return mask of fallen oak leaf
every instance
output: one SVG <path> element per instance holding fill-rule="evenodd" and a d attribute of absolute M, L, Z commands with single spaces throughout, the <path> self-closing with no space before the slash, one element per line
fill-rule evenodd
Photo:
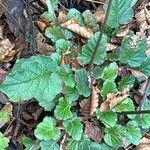
<path fill-rule="evenodd" d="M 125 88 L 127 89 L 123 89 L 123 90 L 116 93 L 109 93 L 108 92 L 106 101 L 101 104 L 100 108 L 102 112 L 108 111 L 109 110 L 116 106 L 117 104 L 121 102 L 127 97 L 128 97 L 129 93 L 129 89 Z"/>
<path fill-rule="evenodd" d="M 91 89 L 92 88 L 91 104 L 90 115 L 92 116 L 96 111 L 97 108 L 99 104 L 99 90 L 97 86 L 96 84 L 96 86 L 92 85 Z"/>

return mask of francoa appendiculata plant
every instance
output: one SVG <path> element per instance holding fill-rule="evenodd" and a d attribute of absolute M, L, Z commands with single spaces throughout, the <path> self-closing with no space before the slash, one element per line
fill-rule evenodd
<path fill-rule="evenodd" d="M 57 8 L 58 4 L 58 0 L 47 0 L 48 7 L 48 11 L 42 15 L 49 20 L 54 20 L 57 25 L 46 29 L 45 34 L 54 44 L 56 49 L 54 53 L 50 54 L 49 56 L 37 55 L 30 58 L 17 60 L 11 72 L 0 87 L 0 90 L 8 96 L 12 102 L 26 101 L 35 98 L 41 107 L 48 111 L 54 110 L 54 116 L 46 116 L 41 123 L 38 124 L 35 130 L 35 136 L 40 142 L 40 146 L 42 150 L 48 149 L 50 147 L 54 150 L 59 150 L 59 146 L 58 142 L 63 134 L 57 126 L 56 119 L 61 121 L 65 132 L 68 133 L 69 137 L 67 145 L 67 150 L 84 150 L 117 149 L 120 147 L 124 146 L 124 141 L 137 145 L 140 141 L 142 129 L 146 129 L 150 127 L 150 115 L 144 114 L 140 119 L 138 115 L 127 115 L 129 121 L 125 124 L 122 124 L 119 120 L 120 115 L 117 114 L 123 111 L 133 111 L 137 109 L 129 96 L 119 104 L 109 111 L 107 112 L 103 112 L 99 109 L 97 109 L 96 114 L 97 119 L 104 125 L 104 142 L 100 144 L 92 141 L 83 133 L 84 126 L 76 113 L 72 108 L 76 106 L 78 101 L 91 95 L 91 89 L 89 81 L 89 72 L 96 81 L 102 83 L 102 86 L 99 91 L 104 102 L 108 93 L 115 93 L 125 88 L 132 89 L 137 79 L 133 77 L 130 73 L 126 76 L 120 79 L 118 75 L 118 67 L 122 65 L 142 72 L 149 77 L 150 71 L 150 58 L 146 55 L 147 43 L 143 40 L 137 41 L 136 47 L 132 47 L 132 36 L 134 35 L 131 30 L 129 34 L 122 42 L 121 46 L 110 54 L 106 53 L 106 47 L 111 35 L 107 33 L 106 29 L 108 26 L 113 29 L 119 28 L 120 25 L 127 24 L 131 21 L 134 14 L 132 8 L 135 4 L 137 0 L 113 0 L 111 5 L 107 0 L 103 8 L 109 12 L 106 16 L 104 25 L 101 31 L 92 13 L 88 10 L 82 13 L 73 8 L 68 11 L 67 19 L 75 18 L 81 26 L 90 27 L 94 30 L 94 35 L 81 47 L 70 40 L 78 37 L 68 30 L 61 27 L 58 23 L 54 12 Z M 80 68 L 75 70 L 70 67 L 70 65 L 60 65 L 61 59 L 64 54 L 70 59 L 76 57 L 87 67 Z M 26 147 L 33 144 L 33 141 L 29 138 L 25 136 L 23 142 Z M 150 102 L 147 101 L 147 103 L 144 107 L 148 110 L 150 107 Z M 1 142 L 4 137 L 0 137 L 0 147 L 4 147 Z M 77 56 L 77 52 L 80 47 L 80 54 Z"/>

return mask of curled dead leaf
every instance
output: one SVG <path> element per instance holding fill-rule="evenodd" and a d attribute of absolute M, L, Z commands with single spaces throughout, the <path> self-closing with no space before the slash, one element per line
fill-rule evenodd
<path fill-rule="evenodd" d="M 111 43 L 107 43 L 106 51 L 111 51 L 117 48 L 119 46 Z"/>
<path fill-rule="evenodd" d="M 140 77 L 144 77 L 146 80 L 148 77 L 146 75 L 139 71 L 132 69 L 127 69 L 131 71 L 132 75 L 139 78 Z"/>
<path fill-rule="evenodd" d="M 58 19 L 61 24 L 66 22 L 67 20 L 67 15 L 65 11 L 60 11 L 58 15 Z"/>
<path fill-rule="evenodd" d="M 96 19 L 96 21 L 102 24 L 104 22 L 105 16 L 105 12 L 103 8 L 101 7 L 99 7 L 94 14 L 94 16 Z"/>
<path fill-rule="evenodd" d="M 107 94 L 107 98 L 105 102 L 102 103 L 100 107 L 101 111 L 107 111 L 111 109 L 117 105 L 118 103 L 122 102 L 125 98 L 129 96 L 129 89 L 125 88 L 127 89 L 123 89 L 123 90 L 116 93 L 111 93 Z"/>
<path fill-rule="evenodd" d="M 99 127 L 97 126 L 92 122 L 86 122 L 85 127 L 84 133 L 92 140 L 96 142 L 101 143 L 103 136 L 101 131 Z"/>
<path fill-rule="evenodd" d="M 93 115 L 96 111 L 97 108 L 99 104 L 99 90 L 97 86 L 96 84 L 96 86 L 92 85 L 92 90 L 91 103 L 90 115 Z"/>
<path fill-rule="evenodd" d="M 70 19 L 72 20 L 69 20 L 61 25 L 62 27 L 66 28 L 71 31 L 85 38 L 91 38 L 92 34 L 93 36 L 93 31 L 92 33 L 91 29 L 80 26 L 75 19 Z"/>
<path fill-rule="evenodd" d="M 150 146 L 150 135 L 148 136 L 146 136 L 142 138 L 140 143 L 141 144 L 137 145 L 136 150 L 149 150 Z"/>
<path fill-rule="evenodd" d="M 116 35 L 118 37 L 123 37 L 127 36 L 130 28 L 130 26 L 125 26 L 121 28 L 121 32 L 120 30 Z"/>

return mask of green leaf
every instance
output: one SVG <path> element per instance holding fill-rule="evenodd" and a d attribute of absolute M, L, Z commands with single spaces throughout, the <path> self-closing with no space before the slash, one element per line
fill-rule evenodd
<path fill-rule="evenodd" d="M 82 14 L 81 15 L 80 11 L 76 10 L 78 9 L 72 8 L 70 9 L 69 10 L 69 11 L 67 15 L 67 19 L 69 20 L 73 18 L 77 20 L 80 25 L 84 25 L 84 22 Z"/>
<path fill-rule="evenodd" d="M 55 52 L 51 54 L 50 57 L 57 65 L 60 65 L 61 59 L 61 55 Z"/>
<path fill-rule="evenodd" d="M 118 67 L 116 63 L 115 62 L 110 64 L 108 65 L 110 66 L 106 66 L 102 72 L 99 77 L 104 80 L 109 80 L 114 81 L 116 79 L 118 71 Z"/>
<path fill-rule="evenodd" d="M 56 47 L 56 51 L 60 54 L 66 53 L 67 51 L 68 50 L 69 50 L 72 44 L 71 43 L 71 42 L 64 39 L 61 39 L 57 40 L 55 45 Z"/>
<path fill-rule="evenodd" d="M 135 121 L 131 121 L 127 123 L 126 128 L 127 132 L 126 133 L 126 137 L 128 140 L 129 141 L 133 144 L 136 145 L 140 143 L 140 141 L 141 137 L 142 137 L 140 128 L 139 128 L 137 123 Z"/>
<path fill-rule="evenodd" d="M 69 99 L 68 101 L 68 99 L 64 97 L 65 98 L 61 97 L 59 100 L 59 103 L 56 107 L 54 113 L 55 113 L 55 117 L 60 120 L 66 120 L 73 117 L 73 115 L 70 109 L 71 109 L 71 103 Z"/>
<path fill-rule="evenodd" d="M 79 57 L 79 58 L 82 62 L 84 64 L 89 64 L 91 59 L 93 55 L 94 50 L 98 39 L 99 37 L 100 32 L 95 33 L 90 39 L 89 39 L 87 44 L 82 47 L 82 51 Z M 93 61 L 94 64 L 99 65 L 103 63 L 105 59 L 106 55 L 106 50 L 107 38 L 105 34 L 104 36 L 103 34 L 102 39 L 99 45 L 98 44 L 97 52 Z"/>
<path fill-rule="evenodd" d="M 134 12 L 132 8 L 135 3 L 135 1 L 133 4 L 132 0 L 113 0 L 112 2 L 112 6 L 110 11 L 107 23 L 110 27 L 114 28 L 118 27 L 118 26 L 123 24 L 127 24 L 131 21 L 134 14 Z M 104 8 L 106 11 L 108 4 L 108 0 L 105 3 Z"/>
<path fill-rule="evenodd" d="M 123 127 L 116 125 L 115 127 L 111 128 L 105 128 L 105 131 L 106 133 L 104 137 L 104 141 L 107 142 L 105 143 L 112 147 L 116 148 L 116 149 L 123 146 L 123 140 L 122 136 L 119 131 L 119 130 L 123 132 L 125 132 L 125 129 Z"/>
<path fill-rule="evenodd" d="M 79 141 L 73 140 L 75 139 L 70 139 L 67 145 L 67 150 L 90 150 L 90 141 L 86 136 L 82 136 L 81 140 Z"/>
<path fill-rule="evenodd" d="M 106 144 L 104 143 L 99 144 L 95 142 L 91 142 L 90 146 L 90 150 L 116 150 Z"/>
<path fill-rule="evenodd" d="M 25 147 L 25 149 L 23 150 L 30 150 L 30 149 L 33 145 L 34 143 L 32 139 L 26 136 L 23 136 L 21 139 L 22 142 Z"/>
<path fill-rule="evenodd" d="M 83 131 L 83 126 L 79 118 L 78 117 L 74 117 L 74 118 L 67 120 L 63 122 L 63 125 L 65 129 L 70 136 L 72 136 L 72 140 L 73 139 L 77 141 L 79 141 L 81 138 Z"/>
<path fill-rule="evenodd" d="M 52 20 L 53 22 L 53 18 L 52 14 L 51 14 L 47 11 L 46 11 L 42 14 L 42 18 L 43 17 L 47 20 L 51 22 Z"/>
<path fill-rule="evenodd" d="M 119 58 L 120 60 L 123 64 L 127 64 L 131 67 L 139 67 L 145 60 L 147 56 L 146 53 L 147 48 L 147 44 L 144 40 L 138 41 L 135 48 L 130 44 L 134 42 L 132 40 L 129 36 L 128 38 L 125 38 L 124 41 L 123 41 L 121 46 L 119 56 L 120 54 Z"/>
<path fill-rule="evenodd" d="M 39 101 L 45 100 L 49 102 L 51 102 L 55 97 L 58 94 L 62 91 L 62 87 L 61 82 L 62 84 L 61 78 L 54 72 L 58 71 L 58 67 L 54 61 L 49 57 L 43 56 L 34 56 L 28 59 L 20 59 L 15 65 L 11 72 L 2 85 L 0 85 L 0 90 L 6 94 L 12 101 L 27 100 L 32 99 L 30 98 L 35 98 Z"/>
<path fill-rule="evenodd" d="M 10 118 L 9 119 L 9 114 L 6 112 L 0 112 L 0 124 L 4 124 L 8 122 Z"/>
<path fill-rule="evenodd" d="M 91 91 L 88 84 L 88 75 L 85 69 L 79 69 L 75 71 L 75 80 L 77 84 L 76 87 L 79 92 L 80 95 L 84 95 L 86 97 L 90 96 L 91 92 Z"/>
<path fill-rule="evenodd" d="M 45 117 L 42 122 L 38 124 L 34 132 L 34 133 L 36 137 L 37 138 L 41 140 L 47 140 L 45 141 L 49 140 L 53 139 L 51 140 L 57 140 L 60 136 L 61 132 L 60 134 L 60 130 L 56 127 L 56 122 L 54 118 L 50 117 Z"/>
<path fill-rule="evenodd" d="M 150 64 L 149 66 L 150 62 L 150 57 L 147 57 L 143 63 L 141 64 L 142 65 L 137 68 L 136 69 L 141 72 L 142 72 L 146 75 L 149 76 L 150 74 Z"/>
<path fill-rule="evenodd" d="M 6 150 L 4 149 L 8 147 L 9 139 L 5 137 L 4 136 L 0 131 L 0 149 L 2 150 Z"/>
<path fill-rule="evenodd" d="M 102 112 L 99 110 L 98 111 L 97 109 L 96 114 L 97 119 L 98 119 L 104 124 L 106 125 L 104 126 L 110 127 L 114 127 L 117 121 L 117 114 L 116 113 L 112 111 Z"/>
<path fill-rule="evenodd" d="M 56 141 L 51 140 L 49 141 L 44 141 L 40 142 L 41 150 L 60 150 L 59 146 L 56 142 Z"/>
<path fill-rule="evenodd" d="M 117 90 L 115 82 L 108 80 L 106 80 L 103 84 L 103 86 L 101 90 L 100 91 L 101 96 L 104 98 L 106 97 L 108 93 L 113 93 L 117 92 Z"/>
<path fill-rule="evenodd" d="M 135 80 L 135 78 L 131 75 L 130 74 L 125 76 L 124 76 L 118 84 L 118 86 L 119 90 L 123 90 L 125 88 L 131 89 L 133 87 Z"/>
<path fill-rule="evenodd" d="M 64 82 L 66 86 L 73 88 L 75 85 L 75 81 L 73 73 L 69 65 L 64 65 L 60 67 L 59 75 L 60 75 Z"/>
<path fill-rule="evenodd" d="M 113 108 L 113 111 L 117 112 L 128 111 L 134 111 L 135 109 L 135 107 L 132 99 L 128 98 L 125 99 L 120 103 Z M 134 118 L 136 116 L 134 115 L 126 115 L 130 118 Z"/>
<path fill-rule="evenodd" d="M 90 10 L 87 10 L 82 13 L 82 14 L 84 21 L 85 25 L 89 28 L 92 28 L 95 32 L 99 30 L 99 26 L 96 22 L 96 20 L 92 13 L 91 14 Z"/>
<path fill-rule="evenodd" d="M 77 89 L 76 88 L 76 87 L 73 88 L 65 86 L 64 89 L 64 93 L 66 98 L 72 100 L 70 101 L 74 101 L 78 100 L 79 96 L 80 96 Z"/>
<path fill-rule="evenodd" d="M 61 28 L 63 27 L 56 26 L 58 27 L 52 27 L 46 28 L 45 33 L 45 35 L 49 38 L 54 42 L 55 42 L 60 39 L 65 39 L 65 40 L 69 39 L 73 37 L 72 33 L 66 29 Z"/>

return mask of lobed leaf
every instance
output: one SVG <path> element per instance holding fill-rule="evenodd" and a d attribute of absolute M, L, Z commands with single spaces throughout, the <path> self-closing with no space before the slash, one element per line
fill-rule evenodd
<path fill-rule="evenodd" d="M 63 122 L 63 125 L 65 129 L 70 136 L 72 136 L 72 140 L 73 139 L 77 141 L 79 141 L 81 138 L 83 131 L 83 126 L 79 118 L 77 117 L 73 117 L 75 118 L 72 118 Z"/>
<path fill-rule="evenodd" d="M 34 133 L 36 137 L 37 138 L 41 140 L 47 140 L 45 141 L 50 140 L 57 140 L 60 136 L 61 132 L 60 131 L 56 126 L 56 122 L 54 118 L 50 117 L 45 117 L 42 122 L 38 124 L 34 132 Z"/>
<path fill-rule="evenodd" d="M 55 112 L 55 117 L 60 120 L 66 120 L 73 117 L 73 114 L 70 109 L 71 109 L 71 101 L 65 97 L 63 98 L 62 96 L 60 99 L 59 97 L 59 102 L 55 109 L 54 114 Z"/>
<path fill-rule="evenodd" d="M 40 56 L 34 56 L 28 59 L 21 59 L 17 62 L 13 68 L 11 73 L 8 75 L 6 79 L 0 87 L 0 90 L 6 94 L 11 100 L 11 101 L 28 100 L 32 98 L 36 98 L 39 102 L 40 101 L 44 100 L 50 102 L 54 99 L 57 94 L 61 93 L 62 89 L 61 85 L 62 81 L 59 75 L 55 74 L 58 70 L 58 66 L 57 65 L 50 57 L 42 56 L 38 55 Z"/>
<path fill-rule="evenodd" d="M 40 142 L 41 150 L 60 150 L 59 146 L 56 142 L 56 141 L 51 140 L 49 141 L 42 141 Z"/>

